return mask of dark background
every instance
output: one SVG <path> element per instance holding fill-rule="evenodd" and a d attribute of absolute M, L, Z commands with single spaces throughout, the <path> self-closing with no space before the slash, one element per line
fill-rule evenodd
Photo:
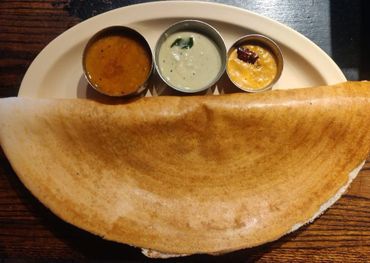
<path fill-rule="evenodd" d="M 28 192 L 17 178 L 4 155 L 0 149 L 0 262 L 7 261 L 19 262 L 24 260 L 37 262 L 44 261 L 81 261 L 85 260 L 134 261 L 148 261 L 137 249 L 103 240 L 65 223 L 51 213 Z M 288 261 L 367 262 L 370 258 L 370 165 L 368 161 L 364 168 L 346 195 L 314 223 L 270 244 L 217 257 L 207 256 L 195 256 L 174 260 L 187 262 L 200 261 L 242 261 Z M 339 66 L 349 80 L 370 79 L 370 34 L 369 1 L 353 0 L 320 1 L 268 0 L 217 0 L 216 2 L 225 3 L 247 9 L 274 19 L 291 27 L 309 38 L 330 55 Z M 0 97 L 16 96 L 22 79 L 29 65 L 39 52 L 54 38 L 69 28 L 81 21 L 115 8 L 148 1 L 112 1 L 108 0 L 100 1 L 67 0 L 63 1 L 43 0 L 38 1 L 2 0 L 0 4 Z"/>

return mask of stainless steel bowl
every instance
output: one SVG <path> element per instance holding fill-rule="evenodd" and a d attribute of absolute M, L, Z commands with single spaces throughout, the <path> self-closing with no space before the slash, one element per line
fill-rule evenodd
<path fill-rule="evenodd" d="M 207 23 L 197 20 L 183 20 L 172 25 L 163 32 L 159 38 L 156 44 L 154 54 L 155 67 L 160 77 L 167 85 L 176 90 L 187 93 L 193 93 L 202 91 L 207 89 L 214 85 L 224 73 L 226 65 L 226 48 L 223 39 L 218 31 L 213 27 Z M 215 43 L 220 55 L 221 62 L 221 66 L 217 75 L 212 79 L 211 78 L 207 85 L 192 89 L 188 89 L 174 85 L 174 84 L 167 80 L 159 66 L 159 55 L 160 49 L 164 41 L 170 36 L 175 33 L 185 31 L 195 32 L 203 35 L 207 37 Z"/>
<path fill-rule="evenodd" d="M 228 67 L 226 69 L 227 74 L 230 80 L 234 85 L 242 90 L 253 93 L 260 92 L 272 89 L 273 85 L 278 81 L 281 75 L 283 70 L 283 66 L 284 62 L 282 53 L 278 45 L 271 39 L 263 35 L 257 34 L 252 34 L 241 37 L 229 48 L 227 55 L 228 58 L 233 51 L 237 48 L 241 46 L 249 44 L 253 44 L 258 45 L 265 48 L 270 51 L 275 59 L 277 66 L 277 72 L 275 76 L 271 82 L 266 86 L 258 89 L 248 88 L 242 87 L 239 85 L 230 77 Z"/>
<path fill-rule="evenodd" d="M 92 36 L 86 45 L 83 52 L 82 63 L 84 75 L 86 79 L 90 86 L 100 93 L 106 95 L 113 97 L 127 97 L 134 96 L 143 92 L 146 88 L 150 77 L 153 71 L 154 65 L 151 49 L 148 43 L 144 37 L 140 33 L 133 29 L 125 26 L 110 26 L 99 31 Z M 87 52 L 93 43 L 94 44 L 97 40 L 105 37 L 113 35 L 120 35 L 120 34 L 133 37 L 134 38 L 141 42 L 141 43 L 150 57 L 151 62 L 150 70 L 147 77 L 144 82 L 137 86 L 136 90 L 132 92 L 120 95 L 110 94 L 100 89 L 88 72 L 86 66 L 86 56 Z M 126 83 L 122 83 L 123 87 Z"/>

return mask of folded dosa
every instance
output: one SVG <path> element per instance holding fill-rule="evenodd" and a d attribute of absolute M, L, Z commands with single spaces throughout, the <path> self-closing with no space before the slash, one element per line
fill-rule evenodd
<path fill-rule="evenodd" d="M 0 143 L 14 170 L 28 189 L 43 203 L 62 219 L 79 227 L 108 239 L 135 246 L 173 254 L 217 253 L 255 246 L 278 238 L 317 216 L 329 202 L 348 185 L 350 172 L 365 160 L 370 150 L 370 82 L 349 82 L 332 86 L 274 91 L 257 94 L 239 94 L 211 96 L 144 98 L 126 105 L 107 105 L 80 99 L 49 99 L 9 98 L 0 100 Z"/>

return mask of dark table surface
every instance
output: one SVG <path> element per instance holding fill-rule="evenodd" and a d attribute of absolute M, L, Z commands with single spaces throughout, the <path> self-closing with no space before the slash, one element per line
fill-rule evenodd
<path fill-rule="evenodd" d="M 5 260 L 32 260 L 37 262 L 55 260 L 118 260 L 141 261 L 147 260 L 137 249 L 107 241 L 76 228 L 60 220 L 34 198 L 20 182 L 8 162 L 4 154 L 0 151 L 0 259 Z M 188 262 L 209 260 L 214 261 L 292 261 L 365 262 L 370 260 L 370 157 L 346 194 L 315 222 L 273 243 L 216 257 L 202 255 L 180 259 Z M 244 8 L 266 16 L 288 25 L 310 39 L 331 56 L 349 80 L 370 79 L 370 35 L 369 2 L 357 0 L 318 1 L 270 0 L 216 0 L 219 2 Z M 31 62 L 44 47 L 57 36 L 74 25 L 95 15 L 120 7 L 149 1 L 135 0 L 125 1 L 104 0 L 100 1 L 68 0 L 40 0 L 36 1 L 16 0 L 1 0 L 0 5 L 0 97 L 16 96 L 22 79 Z"/>

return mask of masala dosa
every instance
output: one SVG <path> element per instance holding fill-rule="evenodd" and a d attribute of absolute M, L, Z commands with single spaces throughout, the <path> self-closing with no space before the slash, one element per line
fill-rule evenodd
<path fill-rule="evenodd" d="M 108 105 L 80 99 L 55 99 L 9 98 L 0 100 L 0 139 L 1 145 L 14 170 L 25 185 L 39 200 L 65 221 L 105 238 L 135 246 L 171 254 L 220 253 L 255 246 L 278 238 L 317 216 L 347 187 L 350 180 L 349 173 L 364 161 L 370 152 L 370 82 L 349 82 L 332 86 L 274 91 L 256 94 L 238 94 L 214 96 L 168 97 L 143 98 L 125 105 Z"/>

